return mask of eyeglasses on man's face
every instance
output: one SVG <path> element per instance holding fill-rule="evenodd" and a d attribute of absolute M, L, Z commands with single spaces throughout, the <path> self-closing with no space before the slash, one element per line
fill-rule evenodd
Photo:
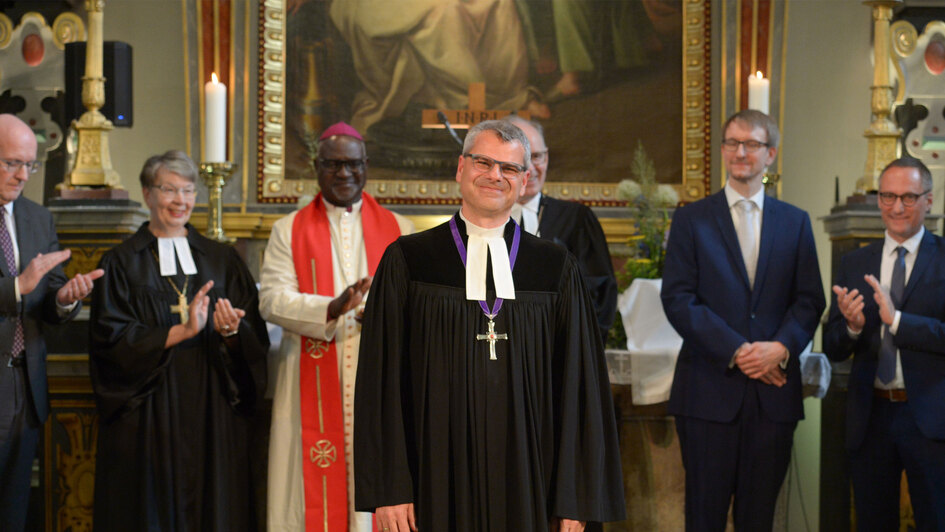
<path fill-rule="evenodd" d="M 534 164 L 540 164 L 544 163 L 547 159 L 548 154 L 548 150 L 541 151 L 531 151 L 531 162 Z"/>
<path fill-rule="evenodd" d="M 152 185 L 151 188 L 157 190 L 161 197 L 167 199 L 173 199 L 179 194 L 188 199 L 196 197 L 196 188 L 193 186 L 187 186 L 178 188 L 168 185 Z"/>
<path fill-rule="evenodd" d="M 349 172 L 354 173 L 361 172 L 364 168 L 364 159 L 330 159 L 318 158 L 316 160 L 316 164 L 321 166 L 321 168 L 328 172 L 333 173 L 339 172 L 342 168 L 346 168 Z"/>
<path fill-rule="evenodd" d="M 881 203 L 886 206 L 891 206 L 895 205 L 897 199 L 901 200 L 902 204 L 907 207 L 910 207 L 915 205 L 920 197 L 931 192 L 927 190 L 919 194 L 911 193 L 905 193 L 900 195 L 890 192 L 879 192 L 878 196 Z"/>
<path fill-rule="evenodd" d="M 770 145 L 768 143 L 755 140 L 751 140 L 741 141 L 733 139 L 725 139 L 722 143 L 722 149 L 726 151 L 733 152 L 737 151 L 739 146 L 740 145 L 744 146 L 746 152 L 755 152 Z"/>
<path fill-rule="evenodd" d="M 26 167 L 28 174 L 35 174 L 42 168 L 42 161 L 25 161 L 5 159 L 0 159 L 0 167 L 7 172 L 14 173 L 18 173 L 21 167 Z"/>
<path fill-rule="evenodd" d="M 499 161 L 487 156 L 479 154 L 473 154 L 467 153 L 462 156 L 471 159 L 474 170 L 481 173 L 487 173 L 491 171 L 494 166 L 498 165 L 500 170 L 501 175 L 507 179 L 517 179 L 526 169 L 524 166 L 513 162 Z"/>

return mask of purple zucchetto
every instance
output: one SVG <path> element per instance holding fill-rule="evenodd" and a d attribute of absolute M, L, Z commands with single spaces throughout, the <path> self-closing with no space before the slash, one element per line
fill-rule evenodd
<path fill-rule="evenodd" d="M 348 124 L 343 122 L 337 122 L 326 129 L 319 138 L 320 141 L 336 135 L 341 135 L 353 137 L 363 142 L 364 140 L 360 133 L 354 128 Z"/>

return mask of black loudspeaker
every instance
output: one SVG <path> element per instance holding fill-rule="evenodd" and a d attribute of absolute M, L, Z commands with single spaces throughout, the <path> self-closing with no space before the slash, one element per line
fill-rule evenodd
<path fill-rule="evenodd" d="M 127 43 L 115 41 L 105 41 L 103 45 L 103 75 L 106 79 L 104 87 L 105 103 L 99 111 L 117 127 L 132 127 L 133 123 L 132 58 L 132 47 Z M 86 42 L 72 42 L 65 45 L 65 119 L 67 125 L 79 117 L 86 111 L 82 101 L 82 78 L 85 74 Z"/>

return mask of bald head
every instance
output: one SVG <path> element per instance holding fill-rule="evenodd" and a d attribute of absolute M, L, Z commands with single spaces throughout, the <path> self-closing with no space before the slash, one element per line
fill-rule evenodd
<path fill-rule="evenodd" d="M 20 143 L 24 143 L 32 146 L 34 151 L 33 155 L 35 158 L 36 138 L 32 130 L 26 123 L 16 116 L 11 114 L 0 114 L 0 144 Z"/>
<path fill-rule="evenodd" d="M 37 140 L 31 128 L 16 116 L 9 114 L 0 114 L 0 170 L 0 206 L 16 200 L 22 192 L 24 186 L 30 175 L 29 170 L 23 163 L 32 163 L 36 160 L 37 150 Z"/>

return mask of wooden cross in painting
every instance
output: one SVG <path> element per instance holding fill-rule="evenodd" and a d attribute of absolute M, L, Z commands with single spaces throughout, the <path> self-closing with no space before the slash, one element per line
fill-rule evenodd
<path fill-rule="evenodd" d="M 510 110 L 490 110 L 486 108 L 486 92 L 484 83 L 470 83 L 468 91 L 468 109 L 451 110 L 439 109 L 425 109 L 422 113 L 422 128 L 441 128 L 445 127 L 438 117 L 438 112 L 443 112 L 453 127 L 467 129 L 483 121 L 500 119 L 514 112 Z M 530 113 L 525 110 L 520 110 L 516 113 L 526 120 L 530 118 Z"/>

